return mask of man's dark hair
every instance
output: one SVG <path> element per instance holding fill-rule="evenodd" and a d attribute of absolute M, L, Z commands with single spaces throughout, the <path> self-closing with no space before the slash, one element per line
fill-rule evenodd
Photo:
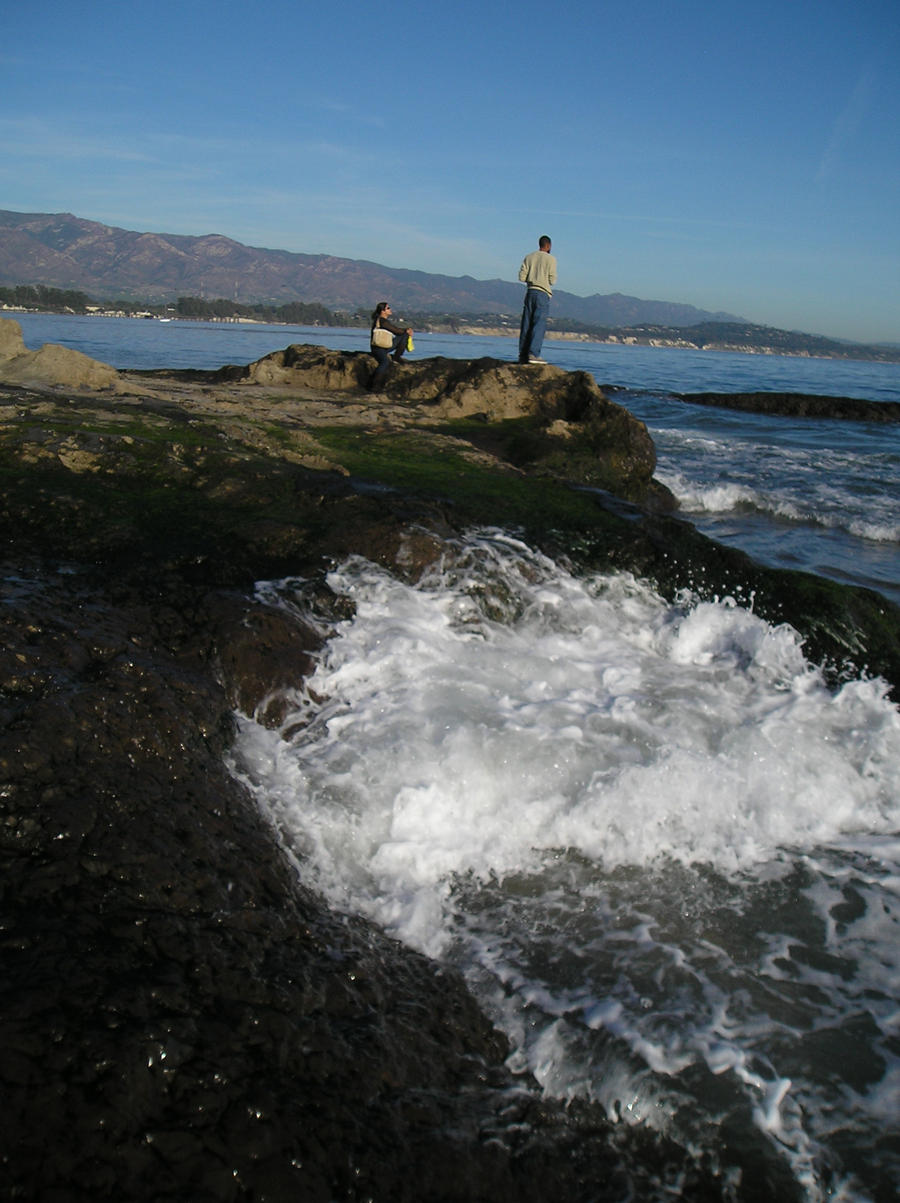
<path fill-rule="evenodd" d="M 539 239 L 539 248 L 542 249 L 548 248 L 552 245 L 550 237 L 546 235 L 542 235 Z"/>

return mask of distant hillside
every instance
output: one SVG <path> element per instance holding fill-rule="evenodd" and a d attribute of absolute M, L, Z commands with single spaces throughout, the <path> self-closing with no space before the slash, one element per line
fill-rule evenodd
<path fill-rule="evenodd" d="M 151 302 L 175 301 L 179 296 L 220 297 L 246 304 L 320 303 L 335 311 L 352 312 L 359 308 L 370 309 L 378 299 L 390 297 L 397 307 L 423 314 L 436 313 L 517 315 L 521 309 L 522 287 L 518 282 L 455 277 L 388 267 L 372 262 L 249 247 L 218 234 L 192 236 L 133 232 L 65 214 L 25 214 L 0 210 L 0 285 L 32 284 L 83 290 L 103 299 L 141 299 Z M 647 300 L 616 294 L 584 297 L 558 290 L 554 295 L 554 317 L 603 328 L 652 324 L 670 327 L 692 326 L 705 321 L 742 321 L 733 315 L 709 312 L 684 304 Z"/>
<path fill-rule="evenodd" d="M 890 362 L 900 362 L 900 351 L 888 347 L 857 344 L 816 335 L 741 322 L 703 322 L 687 327 L 669 327 L 647 324 L 602 332 L 605 341 L 653 346 L 665 346 L 748 353 Z"/>

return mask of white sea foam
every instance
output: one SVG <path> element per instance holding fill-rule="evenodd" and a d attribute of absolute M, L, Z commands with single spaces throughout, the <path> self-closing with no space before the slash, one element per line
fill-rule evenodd
<path fill-rule="evenodd" d="M 702 1074 L 708 1074 L 750 1103 L 757 1125 L 790 1152 L 799 1180 L 808 1180 L 835 1108 L 866 1108 L 861 1085 L 846 1086 L 842 1104 L 811 1070 L 779 1069 L 781 1028 L 837 1024 L 865 1002 L 888 1080 L 895 1072 L 886 1044 L 891 1025 L 886 992 L 897 989 L 897 912 L 879 906 L 896 881 L 883 867 L 900 824 L 900 717 L 877 680 L 852 681 L 832 692 L 804 658 L 796 631 L 770 625 L 731 602 L 669 605 L 627 575 L 578 580 L 508 538 L 481 536 L 456 549 L 429 579 L 413 588 L 365 561 L 351 560 L 331 574 L 331 588 L 354 599 L 356 616 L 339 625 L 310 684 L 320 703 L 304 706 L 302 732 L 286 738 L 243 720 L 239 767 L 297 856 L 334 904 L 363 913 L 421 950 L 456 960 L 517 1047 L 514 1060 L 556 1094 L 596 1097 L 613 1117 L 644 1120 L 703 1143 Z M 847 920 L 837 921 L 846 884 L 875 849 L 880 860 L 871 885 L 853 885 Z M 882 1114 L 889 1085 L 870 1082 L 872 1115 Z M 834 847 L 827 871 L 815 857 Z M 812 940 L 809 964 L 795 951 Z M 793 906 L 771 900 L 795 890 Z"/>
<path fill-rule="evenodd" d="M 328 815 L 339 793 L 359 865 L 382 880 L 403 883 L 405 892 L 431 887 L 453 873 L 503 873 L 532 866 L 542 850 L 569 846 L 609 864 L 646 862 L 660 855 L 736 868 L 765 858 L 781 846 L 810 845 L 849 830 L 889 830 L 897 818 L 893 783 L 881 763 L 900 753 L 897 719 L 877 683 L 850 683 L 834 696 L 805 661 L 795 631 L 773 627 L 728 602 L 672 609 L 629 578 L 580 582 L 570 578 L 528 585 L 514 626 L 488 622 L 480 613 L 464 576 L 453 589 L 412 589 L 373 566 L 354 562 L 332 576 L 332 587 L 355 598 L 358 618 L 342 630 L 310 685 L 331 700 L 320 716 L 314 740 L 279 755 L 296 766 L 297 787 L 308 791 L 311 774 L 327 785 Z M 343 833 L 331 849 L 323 828 L 321 856 L 343 860 L 348 853 Z"/>
<path fill-rule="evenodd" d="M 900 520 L 886 515 L 882 520 L 853 519 L 847 524 L 847 528 L 852 534 L 861 538 L 877 542 L 892 543 L 900 543 Z"/>
<path fill-rule="evenodd" d="M 865 430 L 854 429 L 842 440 L 823 441 L 820 427 L 767 424 L 742 431 L 740 441 L 733 438 L 726 418 L 708 419 L 703 435 L 677 425 L 652 429 L 660 458 L 656 476 L 675 494 L 684 512 L 693 516 L 738 514 L 755 515 L 759 522 L 774 518 L 777 530 L 785 522 L 805 525 L 808 540 L 817 538 L 816 532 L 838 531 L 857 539 L 890 545 L 900 543 L 900 501 L 896 436 L 891 430 L 880 439 Z"/>
<path fill-rule="evenodd" d="M 758 480 L 694 479 L 682 472 L 662 468 L 657 473 L 657 478 L 671 490 L 685 515 L 756 514 L 824 530 L 845 531 L 858 538 L 878 543 L 893 544 L 900 542 L 900 503 L 889 495 L 865 499 L 820 483 L 797 482 L 789 489 L 782 481 L 773 489 L 762 488 Z"/>

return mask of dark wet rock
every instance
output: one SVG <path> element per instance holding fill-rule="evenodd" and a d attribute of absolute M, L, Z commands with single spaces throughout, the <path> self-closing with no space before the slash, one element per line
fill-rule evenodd
<path fill-rule="evenodd" d="M 237 594 L 220 594 L 210 600 L 217 636 L 219 671 L 231 705 L 266 726 L 276 728 L 281 725 L 295 690 L 315 669 L 314 653 L 323 645 L 323 635 L 299 619 L 277 608 L 263 605 Z"/>
<path fill-rule="evenodd" d="M 751 393 L 690 393 L 673 395 L 689 403 L 727 408 L 750 412 L 809 418 L 818 418 L 872 422 L 900 422 L 900 402 L 869 401 L 862 399 L 798 393 L 755 392 Z"/>

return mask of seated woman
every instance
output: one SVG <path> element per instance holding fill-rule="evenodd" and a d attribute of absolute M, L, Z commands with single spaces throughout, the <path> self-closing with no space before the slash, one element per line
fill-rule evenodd
<path fill-rule="evenodd" d="M 407 346 L 407 341 L 413 332 L 411 328 L 402 328 L 391 322 L 392 310 L 390 304 L 383 301 L 378 303 L 372 315 L 370 337 L 370 350 L 378 362 L 369 384 L 370 391 L 378 393 L 382 390 L 390 359 L 400 363 Z"/>

